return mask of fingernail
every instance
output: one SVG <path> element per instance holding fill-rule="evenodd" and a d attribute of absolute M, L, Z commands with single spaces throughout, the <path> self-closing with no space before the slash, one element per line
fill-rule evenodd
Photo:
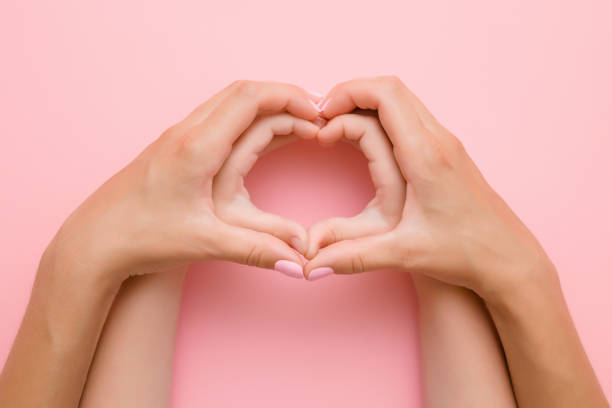
<path fill-rule="evenodd" d="M 299 237 L 291 237 L 290 239 L 290 243 L 293 247 L 295 249 L 299 252 L 302 253 L 305 249 L 305 245 Z"/>
<path fill-rule="evenodd" d="M 334 270 L 330 267 L 319 267 L 321 268 L 316 268 L 311 271 L 308 280 L 311 281 L 317 280 L 323 278 L 332 274 L 334 274 Z"/>
<path fill-rule="evenodd" d="M 317 108 L 319 111 L 320 112 L 324 111 L 327 106 L 329 103 L 331 99 L 328 99 L 320 101 Z"/>
<path fill-rule="evenodd" d="M 274 269 L 288 276 L 299 279 L 303 279 L 303 270 L 302 266 L 294 262 L 286 260 L 279 260 L 274 264 Z"/>
<path fill-rule="evenodd" d="M 319 112 L 321 112 L 321 110 L 318 103 L 314 102 L 314 101 L 309 99 L 310 104 Z"/>

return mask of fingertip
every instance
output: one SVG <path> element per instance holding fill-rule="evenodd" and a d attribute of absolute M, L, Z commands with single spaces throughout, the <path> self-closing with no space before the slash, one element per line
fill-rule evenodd
<path fill-rule="evenodd" d="M 306 121 L 296 119 L 296 121 L 293 127 L 294 134 L 303 139 L 312 139 L 316 137 L 321 127 L 312 121 Z"/>
<path fill-rule="evenodd" d="M 302 265 L 295 262 L 290 261 L 282 259 L 275 262 L 273 269 L 286 275 L 293 278 L 300 279 L 304 279 L 303 269 Z"/>
<path fill-rule="evenodd" d="M 324 118 L 320 116 L 319 116 L 311 123 L 313 123 L 319 128 L 324 128 L 328 121 Z"/>
<path fill-rule="evenodd" d="M 310 260 L 311 259 L 315 257 L 315 256 L 318 252 L 320 248 L 318 243 L 309 242 L 309 244 L 307 250 L 304 255 L 305 255 L 305 258 Z"/>
<path fill-rule="evenodd" d="M 321 128 L 317 134 L 317 140 L 321 146 L 333 146 L 337 142 L 342 139 L 344 133 L 341 118 L 338 117 L 328 121 L 325 127 Z"/>
<path fill-rule="evenodd" d="M 331 99 L 328 95 L 328 97 L 321 99 L 317 105 L 319 112 L 324 113 L 327 107 L 331 101 Z"/>
<path fill-rule="evenodd" d="M 307 244 L 304 239 L 298 236 L 292 236 L 289 240 L 290 245 L 297 251 L 301 254 L 302 254 L 306 253 L 307 249 L 308 249 Z"/>
<path fill-rule="evenodd" d="M 311 270 L 308 274 L 309 275 L 305 275 L 305 279 L 309 281 L 313 281 L 318 280 L 331 275 L 335 274 L 335 272 L 333 268 L 329 267 L 319 267 Z"/>

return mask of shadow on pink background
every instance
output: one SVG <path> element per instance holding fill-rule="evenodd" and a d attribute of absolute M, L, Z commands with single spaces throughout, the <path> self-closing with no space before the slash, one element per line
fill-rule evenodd
<path fill-rule="evenodd" d="M 0 362 L 6 357 L 23 312 L 40 254 L 66 215 L 105 179 L 118 170 L 164 130 L 221 87 L 238 78 L 283 80 L 323 93 L 339 81 L 358 76 L 391 73 L 400 75 L 441 121 L 460 137 L 489 180 L 538 236 L 559 269 L 566 296 L 584 344 L 608 396 L 612 395 L 611 257 L 612 91 L 612 2 L 589 0 L 581 2 L 535 1 L 492 2 L 483 0 L 410 2 L 379 1 L 374 3 L 309 1 L 211 2 L 92 2 L 70 1 L 42 2 L 7 0 L 0 5 L 0 96 L 2 145 L 0 156 Z M 333 406 L 418 406 L 421 399 L 414 295 L 409 277 L 393 270 L 352 277 L 334 277 L 314 283 L 290 280 L 272 272 L 222 263 L 198 264 L 187 280 L 177 343 L 173 397 L 174 406 Z M 355 214 L 372 195 L 365 162 L 349 145 L 326 150 L 302 141 L 271 153 L 258 163 L 247 181 L 256 204 L 308 224 L 320 217 Z"/>

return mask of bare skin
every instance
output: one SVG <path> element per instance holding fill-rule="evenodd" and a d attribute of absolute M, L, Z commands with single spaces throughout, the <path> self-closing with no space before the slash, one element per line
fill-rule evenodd
<path fill-rule="evenodd" d="M 340 115 L 358 108 L 377 110 L 381 126 L 388 137 L 406 187 L 403 209 L 396 222 L 363 234 L 347 235 L 332 244 L 325 227 L 304 271 L 307 277 L 329 266 L 337 273 L 352 273 L 381 268 L 399 268 L 414 273 L 421 307 L 422 336 L 430 343 L 423 348 L 425 384 L 432 387 L 431 373 L 443 372 L 445 361 L 475 380 L 487 373 L 496 381 L 491 394 L 463 394 L 481 402 L 498 397 L 496 404 L 511 404 L 501 353 L 483 308 L 472 292 L 484 299 L 503 344 L 519 406 L 608 406 L 579 340 L 563 298 L 554 267 L 529 231 L 487 184 L 454 136 L 442 127 L 397 78 L 384 78 L 349 81 L 334 88 L 323 103 L 323 116 L 332 122 Z M 307 123 L 318 118 L 317 98 L 292 85 L 240 81 L 220 92 L 162 135 L 133 162 L 107 182 L 70 216 L 44 253 L 24 319 L 0 379 L 0 406 L 78 406 L 96 348 L 113 341 L 100 339 L 107 317 L 123 283 L 132 276 L 181 270 L 191 262 L 220 259 L 275 269 L 281 260 L 302 270 L 302 259 L 296 250 L 312 249 L 285 233 L 266 234 L 267 225 L 243 227 L 235 216 L 230 224 L 216 207 L 214 181 L 231 154 L 233 145 L 258 117 L 284 111 Z M 483 343 L 481 347 L 463 349 L 463 356 L 485 356 L 488 365 L 463 367 L 469 360 L 453 360 L 455 348 L 431 334 L 443 331 L 448 338 L 467 339 L 465 330 Z M 317 131 L 307 124 L 303 130 L 325 143 L 338 136 L 332 125 Z M 454 315 L 465 323 L 455 327 L 438 306 L 464 304 L 464 311 Z M 462 389 L 455 376 L 443 378 L 446 389 Z M 443 392 L 430 387 L 433 406 L 446 404 L 433 394 Z M 444 362 L 436 359 L 429 346 L 436 347 Z"/>
<path fill-rule="evenodd" d="M 81 407 L 162 407 L 169 406 L 173 342 L 183 273 L 179 272 L 133 277 L 124 283 L 105 326 L 89 375 L 81 403 Z M 503 356 L 495 330 L 482 303 L 471 291 L 452 286 L 424 277 L 415 276 L 415 285 L 419 297 L 425 395 L 427 407 L 509 407 L 516 406 Z M 299 138 L 312 138 L 311 124 L 286 113 L 259 117 L 233 146 L 232 152 L 215 178 L 213 185 L 213 195 L 218 215 L 227 223 L 272 234 L 288 242 L 293 237 L 303 238 L 306 231 L 295 222 L 273 214 L 263 213 L 250 202 L 244 184 L 244 178 L 259 156 L 273 149 Z M 334 239 L 357 237 L 390 230 L 398 224 L 405 197 L 405 182 L 396 164 L 388 138 L 374 115 L 348 114 L 338 117 L 329 128 L 340 138 L 356 145 L 368 159 L 376 196 L 360 215 L 350 218 L 335 218 L 317 223 L 309 229 L 308 252 Z"/>
<path fill-rule="evenodd" d="M 181 122 L 168 130 L 139 156 L 86 200 L 66 221 L 43 255 L 26 313 L 0 378 L 0 406 L 39 407 L 73 407 L 78 405 L 97 344 L 109 311 L 122 283 L 130 276 L 174 270 L 191 262 L 218 259 L 271 268 L 281 259 L 302 266 L 300 255 L 286 243 L 271 235 L 229 225 L 216 216 L 212 207 L 212 185 L 214 177 L 230 153 L 233 143 L 249 126 L 258 115 L 286 111 L 301 119 L 313 120 L 319 116 L 312 96 L 300 88 L 285 84 L 238 81 L 214 96 Z"/>
<path fill-rule="evenodd" d="M 380 121 L 392 143 L 396 160 L 407 183 L 406 200 L 401 221 L 392 231 L 373 236 L 339 242 L 322 249 L 304 268 L 307 276 L 318 268 L 331 268 L 337 273 L 349 274 L 384 268 L 397 268 L 472 290 L 486 302 L 503 345 L 519 407 L 574 407 L 579 406 L 608 407 L 606 399 L 579 339 L 562 294 L 556 270 L 537 240 L 495 191 L 487 183 L 457 138 L 442 126 L 397 77 L 381 77 L 348 81 L 333 88 L 322 103 L 324 118 L 331 119 L 356 108 L 377 110 Z M 323 128 L 318 138 L 327 138 Z"/>
<path fill-rule="evenodd" d="M 186 268 L 182 267 L 168 273 L 143 275 L 129 278 L 123 284 L 109 314 L 99 341 L 79 406 L 83 408 L 125 407 L 136 408 L 165 408 L 170 406 L 176 327 L 177 327 L 182 289 Z"/>

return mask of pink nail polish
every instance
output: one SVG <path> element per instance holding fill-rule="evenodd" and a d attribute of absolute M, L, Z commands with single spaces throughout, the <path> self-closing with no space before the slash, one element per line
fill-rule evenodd
<path fill-rule="evenodd" d="M 302 266 L 294 262 L 286 260 L 279 260 L 274 264 L 274 269 L 288 276 L 298 279 L 302 279 L 304 278 L 303 274 L 303 270 Z"/>
<path fill-rule="evenodd" d="M 316 268 L 311 271 L 309 275 L 308 280 L 311 281 L 317 280 L 323 278 L 332 274 L 334 274 L 334 270 L 330 267 L 319 267 L 321 268 Z"/>
<path fill-rule="evenodd" d="M 320 105 L 311 100 L 309 100 L 310 104 L 319 112 L 321 112 L 321 110 L 319 106 Z"/>
<path fill-rule="evenodd" d="M 327 100 L 323 100 L 318 104 L 318 108 L 317 108 L 320 112 L 324 111 L 327 106 L 329 103 L 331 99 L 325 99 Z"/>

